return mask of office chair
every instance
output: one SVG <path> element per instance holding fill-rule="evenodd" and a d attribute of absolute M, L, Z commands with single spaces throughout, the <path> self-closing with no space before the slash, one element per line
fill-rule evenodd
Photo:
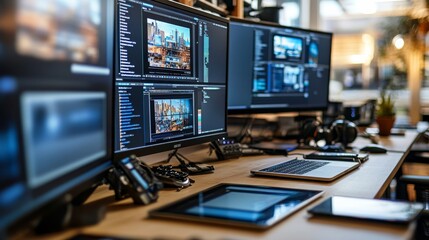
<path fill-rule="evenodd" d="M 408 162 L 423 163 L 429 163 L 429 131 L 427 130 L 421 133 L 420 133 L 412 147 L 408 156 L 407 157 L 406 161 Z"/>
<path fill-rule="evenodd" d="M 420 217 L 418 221 L 416 230 L 415 235 L 415 240 L 425 239 L 429 239 L 429 176 L 425 175 L 416 175 L 404 174 L 399 177 L 399 191 L 397 194 L 400 198 L 408 200 L 410 199 L 408 193 L 406 185 L 409 184 L 414 184 L 415 201 L 420 202 L 425 204 L 425 208 Z M 405 162 L 412 163 L 420 163 L 429 164 L 429 131 L 427 130 L 420 133 L 415 142 L 411 148 L 410 152 L 406 158 Z"/>
<path fill-rule="evenodd" d="M 425 204 L 425 208 L 422 213 L 419 219 L 418 218 L 417 226 L 415 234 L 415 240 L 425 239 L 429 239 L 429 176 L 409 175 L 404 175 L 399 178 L 400 183 L 405 184 L 414 184 L 414 188 L 416 195 L 416 202 L 420 202 Z"/>

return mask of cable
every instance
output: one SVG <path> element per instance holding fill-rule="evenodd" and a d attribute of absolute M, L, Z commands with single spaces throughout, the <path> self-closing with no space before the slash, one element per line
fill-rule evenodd
<path fill-rule="evenodd" d="M 250 142 L 253 142 L 253 138 L 251 134 L 251 130 L 253 126 L 254 119 L 253 117 L 249 117 L 247 122 L 244 126 L 240 132 L 239 138 L 237 139 L 239 143 L 243 143 L 241 142 L 247 137 L 251 138 L 250 139 Z"/>
<path fill-rule="evenodd" d="M 172 168 L 178 168 L 182 171 L 189 173 L 190 175 L 195 174 L 200 174 L 209 173 L 213 172 L 214 168 L 213 166 L 205 164 L 197 163 L 191 161 L 183 155 L 178 152 L 178 149 L 176 149 L 171 152 L 170 152 L 168 157 L 166 161 L 164 162 L 168 163 L 174 156 L 179 162 L 179 166 L 175 166 Z"/>

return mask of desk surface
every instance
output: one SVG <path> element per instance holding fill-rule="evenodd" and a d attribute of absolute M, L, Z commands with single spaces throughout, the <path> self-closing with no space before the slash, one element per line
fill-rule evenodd
<path fill-rule="evenodd" d="M 108 190 L 105 186 L 98 188 L 89 201 L 98 201 L 109 204 L 106 218 L 97 225 L 84 228 L 71 230 L 57 234 L 49 235 L 42 237 L 49 239 L 64 239 L 79 232 L 93 234 L 104 234 L 116 236 L 152 239 L 150 238 L 181 239 L 313 239 L 390 239 L 410 239 L 414 228 L 414 223 L 408 226 L 394 225 L 383 223 L 372 223 L 356 220 L 337 219 L 322 217 L 312 217 L 306 210 L 332 195 L 372 198 L 380 198 L 386 189 L 405 158 L 405 154 L 416 137 L 417 133 L 407 132 L 406 136 L 394 136 L 381 139 L 381 143 L 386 145 L 390 149 L 403 152 L 389 152 L 385 154 L 376 154 L 370 155 L 370 159 L 358 169 L 335 181 L 326 183 L 313 181 L 297 180 L 266 177 L 250 177 L 250 169 L 269 163 L 274 163 L 284 160 L 286 157 L 272 156 L 256 156 L 217 162 L 213 163 L 216 169 L 214 174 L 201 175 L 192 177 L 196 182 L 190 187 L 177 192 L 176 190 L 162 190 L 156 203 L 146 206 L 139 206 L 133 205 L 131 199 L 115 202 L 113 198 L 113 192 Z M 261 231 L 190 222 L 147 218 L 148 211 L 220 183 L 235 183 L 320 190 L 326 191 L 324 196 L 275 226 L 267 230 Z M 200 149 L 189 148 L 182 152 L 191 159 L 202 159 L 202 156 L 207 156 L 208 148 Z M 369 139 L 358 139 L 354 145 L 359 146 L 369 143 Z M 296 150 L 295 153 L 305 153 L 305 150 Z"/>

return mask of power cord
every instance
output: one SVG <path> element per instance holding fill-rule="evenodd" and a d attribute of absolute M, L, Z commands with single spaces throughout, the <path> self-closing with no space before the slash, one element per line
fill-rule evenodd
<path fill-rule="evenodd" d="M 174 168 L 179 168 L 180 170 L 188 173 L 191 175 L 202 174 L 211 173 L 214 171 L 214 167 L 211 165 L 204 164 L 192 162 L 184 156 L 182 154 L 178 153 L 178 149 L 176 149 L 171 152 L 170 152 L 168 157 L 166 161 L 168 163 L 174 157 L 179 161 L 180 165 Z"/>

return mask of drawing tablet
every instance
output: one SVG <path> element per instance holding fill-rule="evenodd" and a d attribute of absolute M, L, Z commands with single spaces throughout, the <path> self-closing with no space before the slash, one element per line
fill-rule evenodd
<path fill-rule="evenodd" d="M 149 212 L 149 216 L 185 220 L 192 220 L 200 222 L 207 222 L 255 228 L 266 228 L 273 225 L 322 195 L 322 191 L 281 188 L 234 184 L 220 184 L 213 187 L 158 209 Z"/>
<path fill-rule="evenodd" d="M 363 219 L 368 220 L 389 222 L 398 223 L 407 223 L 415 219 L 424 208 L 423 204 L 419 203 L 393 201 L 387 200 L 358 198 L 334 196 L 326 200 L 308 211 L 310 213 L 317 215 L 322 215 L 342 217 Z"/>

